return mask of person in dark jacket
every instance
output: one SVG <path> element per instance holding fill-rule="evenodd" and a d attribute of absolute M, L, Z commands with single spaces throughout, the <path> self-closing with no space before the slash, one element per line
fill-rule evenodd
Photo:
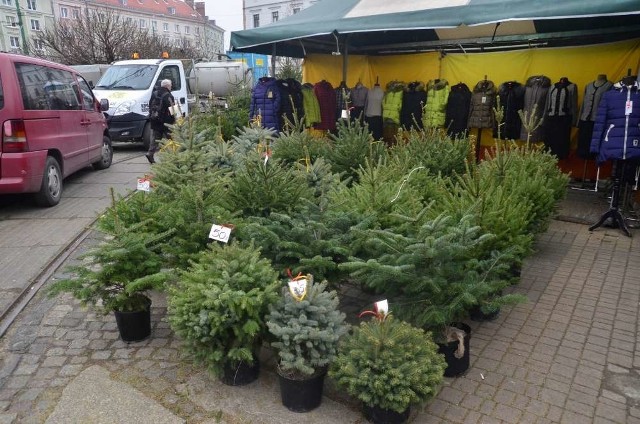
<path fill-rule="evenodd" d="M 155 163 L 154 155 L 159 150 L 158 141 L 164 138 L 166 139 L 170 138 L 170 129 L 166 124 L 171 125 L 175 123 L 175 118 L 169 109 L 175 104 L 174 98 L 171 93 L 172 83 L 170 79 L 165 79 L 160 82 L 160 87 L 153 91 L 152 95 L 149 101 L 150 110 L 156 99 L 160 99 L 160 105 L 157 118 L 150 117 L 150 124 L 153 134 L 148 152 L 145 156 L 151 164 Z"/>

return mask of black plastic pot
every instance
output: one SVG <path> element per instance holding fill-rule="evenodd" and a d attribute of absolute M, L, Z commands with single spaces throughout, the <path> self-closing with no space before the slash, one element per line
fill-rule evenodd
<path fill-rule="evenodd" d="M 145 310 L 140 311 L 128 312 L 114 311 L 117 325 L 121 339 L 126 342 L 134 342 L 143 340 L 150 336 L 151 332 L 151 299 L 145 298 L 148 302 Z"/>
<path fill-rule="evenodd" d="M 410 407 L 408 407 L 403 413 L 399 413 L 395 411 L 381 408 L 376 406 L 369 406 L 365 404 L 363 408 L 364 415 L 367 420 L 375 424 L 400 424 L 404 423 L 408 420 L 410 413 Z"/>
<path fill-rule="evenodd" d="M 450 326 L 463 330 L 466 334 L 464 337 L 464 353 L 462 358 L 456 358 L 454 354 L 458 348 L 459 341 L 453 341 L 446 344 L 438 343 L 439 348 L 437 352 L 444 354 L 447 365 L 447 367 L 444 372 L 444 376 L 448 377 L 452 377 L 460 375 L 466 371 L 469 367 L 470 361 L 470 352 L 469 345 L 471 328 L 467 324 L 461 323 L 452 323 Z"/>
<path fill-rule="evenodd" d="M 318 407 L 321 403 L 326 372 L 309 379 L 303 380 L 297 380 L 288 378 L 279 374 L 279 378 L 282 404 L 288 409 L 294 412 L 308 412 Z"/>
<path fill-rule="evenodd" d="M 469 316 L 471 320 L 478 322 L 491 321 L 497 318 L 500 312 L 499 308 L 494 311 L 490 313 L 484 313 L 481 308 L 481 307 L 476 305 L 469 310 Z"/>
<path fill-rule="evenodd" d="M 230 364 L 225 365 L 221 379 L 224 384 L 232 386 L 240 386 L 248 384 L 258 379 L 260 368 L 260 363 L 255 357 L 252 363 L 248 363 L 244 361 L 234 365 Z"/>

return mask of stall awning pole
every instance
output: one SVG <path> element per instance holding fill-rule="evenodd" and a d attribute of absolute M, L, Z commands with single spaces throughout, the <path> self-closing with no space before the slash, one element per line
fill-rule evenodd
<path fill-rule="evenodd" d="M 272 58 L 271 63 L 272 67 L 271 72 L 271 76 L 274 77 L 276 76 L 276 49 L 277 43 L 273 43 L 272 50 Z"/>
<path fill-rule="evenodd" d="M 347 38 L 345 35 L 344 40 L 344 46 L 343 50 L 344 50 L 343 62 L 342 77 L 342 81 L 346 82 L 347 84 L 348 63 L 348 53 L 349 55 L 348 47 Z"/>

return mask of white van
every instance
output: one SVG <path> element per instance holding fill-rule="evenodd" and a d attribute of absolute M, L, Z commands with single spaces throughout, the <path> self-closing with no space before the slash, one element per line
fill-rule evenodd
<path fill-rule="evenodd" d="M 109 127 L 109 134 L 112 141 L 142 141 L 147 149 L 151 141 L 152 133 L 148 120 L 149 101 L 153 91 L 164 78 L 172 81 L 172 94 L 184 115 L 188 114 L 189 108 L 187 98 L 188 88 L 182 61 L 167 59 L 133 59 L 115 62 L 111 65 L 95 86 L 93 92 L 98 99 L 108 99 L 110 108 L 106 113 Z"/>

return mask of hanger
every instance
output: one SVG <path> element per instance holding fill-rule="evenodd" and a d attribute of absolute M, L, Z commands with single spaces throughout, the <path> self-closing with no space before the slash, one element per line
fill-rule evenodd
<path fill-rule="evenodd" d="M 376 76 L 376 81 L 375 86 L 379 86 L 380 85 L 379 82 L 379 78 L 380 77 Z"/>
<path fill-rule="evenodd" d="M 627 72 L 627 76 L 626 76 L 621 79 L 621 83 L 627 86 L 631 86 L 634 85 L 637 80 L 637 76 L 635 76 L 631 75 L 631 69 L 629 68 Z"/>

